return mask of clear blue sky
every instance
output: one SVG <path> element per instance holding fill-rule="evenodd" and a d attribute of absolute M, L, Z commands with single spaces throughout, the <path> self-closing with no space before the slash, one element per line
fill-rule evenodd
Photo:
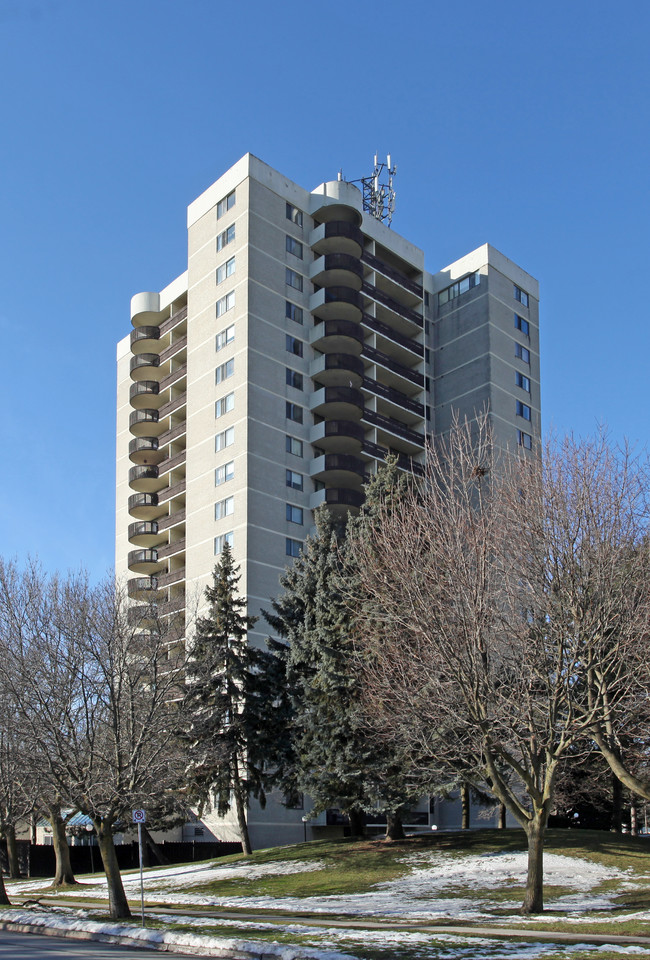
<path fill-rule="evenodd" d="M 310 190 L 342 169 L 349 180 L 369 173 L 373 154 L 391 152 L 398 165 L 395 229 L 426 250 L 428 270 L 437 270 L 487 240 L 539 279 L 541 287 L 542 401 L 545 428 L 586 433 L 606 421 L 613 436 L 647 444 L 648 311 L 650 4 L 625 0 L 615 5 L 597 0 L 438 3 L 429 0 L 323 3 L 198 0 L 0 0 L 0 186 L 2 205 L 0 236 L 2 371 L 0 554 L 8 556 L 38 555 L 47 569 L 87 568 L 95 579 L 113 563 L 114 487 L 115 343 L 129 332 L 129 297 L 140 290 L 158 290 L 182 271 L 186 262 L 185 206 L 248 150 Z"/>

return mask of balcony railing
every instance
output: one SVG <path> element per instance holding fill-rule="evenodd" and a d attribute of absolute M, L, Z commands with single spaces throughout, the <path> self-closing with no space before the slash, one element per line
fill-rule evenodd
<path fill-rule="evenodd" d="M 417 296 L 421 299 L 423 298 L 423 287 L 419 284 L 409 278 L 400 271 L 365 251 L 361 258 L 362 262 L 394 281 Z"/>
<path fill-rule="evenodd" d="M 408 410 L 420 417 L 424 418 L 425 411 L 423 404 L 416 401 L 401 392 L 386 386 L 368 377 L 364 377 L 362 388 L 368 391 Z"/>
<path fill-rule="evenodd" d="M 365 282 L 362 287 L 362 292 L 368 297 L 375 300 L 394 312 L 422 328 L 423 326 L 423 317 L 415 311 L 396 300 L 377 288 L 373 285 Z"/>
<path fill-rule="evenodd" d="M 411 338 L 395 330 L 387 324 L 371 316 L 370 314 L 364 313 L 362 317 L 362 323 L 369 328 L 421 357 L 424 356 L 424 346 Z"/>
<path fill-rule="evenodd" d="M 160 329 L 161 335 L 166 333 L 181 322 L 186 319 L 188 310 L 187 306 L 184 306 L 169 318 L 160 324 Z"/>
<path fill-rule="evenodd" d="M 421 447 L 425 447 L 425 439 L 424 435 L 412 430 L 402 423 L 394 419 L 367 409 L 364 411 L 362 419 L 371 424 L 394 434 L 404 439 L 413 444 Z"/>
<path fill-rule="evenodd" d="M 402 377 L 421 387 L 424 387 L 424 375 L 396 361 L 382 352 L 365 344 L 361 356 L 372 362 L 381 365 Z"/>

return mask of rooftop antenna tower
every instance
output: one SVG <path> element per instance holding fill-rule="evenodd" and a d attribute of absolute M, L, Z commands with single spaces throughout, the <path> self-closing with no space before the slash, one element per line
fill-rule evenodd
<path fill-rule="evenodd" d="M 395 207 L 395 199 L 396 195 L 393 185 L 393 179 L 396 174 L 397 166 L 391 162 L 391 154 L 387 155 L 386 162 L 378 162 L 378 155 L 375 153 L 373 173 L 369 176 L 350 181 L 352 183 L 358 183 L 362 184 L 363 209 L 376 219 L 387 224 L 390 229 Z M 342 172 L 338 176 L 342 178 Z"/>

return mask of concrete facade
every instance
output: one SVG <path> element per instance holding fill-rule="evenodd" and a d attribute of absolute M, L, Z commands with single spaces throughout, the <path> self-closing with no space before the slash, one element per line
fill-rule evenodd
<path fill-rule="evenodd" d="M 225 536 L 231 543 L 251 615 L 259 615 L 278 590 L 278 579 L 311 528 L 313 508 L 325 501 L 335 513 L 359 509 L 364 480 L 392 450 L 405 468 L 418 473 L 424 461 L 426 437 L 448 430 L 455 412 L 462 417 L 488 407 L 497 440 L 505 446 L 534 446 L 540 431 L 538 284 L 532 277 L 487 244 L 432 275 L 424 269 L 424 252 L 363 211 L 360 190 L 345 181 L 325 182 L 310 193 L 248 153 L 188 207 L 188 269 L 161 291 L 136 294 L 131 301 L 132 333 L 118 344 L 116 568 L 134 602 L 155 594 L 163 611 L 179 612 L 203 596 Z M 303 825 L 304 810 L 288 810 L 274 797 L 264 812 L 250 809 L 253 844 L 297 841 L 327 829 L 325 816 Z M 435 822 L 427 800 L 418 816 L 425 829 Z M 252 641 L 263 644 L 268 631 L 259 620 Z M 223 824 L 209 825 L 224 840 L 231 831 Z"/>

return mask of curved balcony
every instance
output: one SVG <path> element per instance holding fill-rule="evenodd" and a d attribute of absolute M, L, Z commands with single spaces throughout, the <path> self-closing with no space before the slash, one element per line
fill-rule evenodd
<path fill-rule="evenodd" d="M 346 253 L 358 258 L 362 255 L 364 243 L 363 235 L 359 227 L 352 223 L 342 220 L 331 220 L 318 226 L 309 235 L 309 243 L 314 252 L 320 255 L 332 253 Z"/>
<path fill-rule="evenodd" d="M 310 431 L 309 438 L 310 442 L 319 448 L 329 452 L 345 453 L 360 452 L 365 436 L 365 430 L 360 422 L 333 420 L 327 420 L 313 426 Z"/>
<path fill-rule="evenodd" d="M 129 393 L 130 404 L 133 408 L 138 409 L 153 408 L 162 404 L 162 397 L 160 397 L 160 386 L 157 381 L 149 380 L 142 380 L 131 385 Z"/>
<path fill-rule="evenodd" d="M 159 346 L 160 334 L 160 328 L 157 326 L 143 325 L 132 330 L 130 337 L 130 344 L 132 353 L 136 355 L 148 352 L 155 352 Z"/>
<path fill-rule="evenodd" d="M 145 408 L 140 410 L 136 410 L 131 413 L 129 417 L 129 429 L 132 435 L 137 437 L 152 436 L 159 436 L 165 426 L 159 422 L 159 411 L 156 409 Z"/>
<path fill-rule="evenodd" d="M 333 287 L 322 288 L 310 296 L 310 309 L 314 316 L 324 320 L 331 319 L 345 319 L 359 322 L 362 315 L 362 297 L 360 292 L 348 286 L 331 286 Z"/>
<path fill-rule="evenodd" d="M 159 471 L 157 466 L 149 465 L 139 465 L 130 468 L 128 477 L 130 487 L 137 492 L 148 493 L 155 493 L 162 489 L 165 485 L 165 481 L 159 477 Z"/>
<path fill-rule="evenodd" d="M 309 469 L 310 478 L 321 480 L 332 486 L 359 486 L 360 482 L 365 482 L 366 478 L 364 461 L 353 455 L 341 453 L 328 453 L 315 458 L 311 461 Z"/>
<path fill-rule="evenodd" d="M 153 547 L 165 540 L 165 534 L 159 533 L 158 523 L 155 520 L 151 521 L 141 521 L 129 524 L 128 529 L 128 541 L 136 546 L 147 547 Z"/>
<path fill-rule="evenodd" d="M 344 180 L 337 180 L 323 183 L 309 195 L 309 211 L 312 216 L 323 222 L 334 220 L 342 220 L 360 226 L 362 219 L 363 200 L 361 192 L 357 186 Z"/>
<path fill-rule="evenodd" d="M 345 386 L 360 387 L 363 380 L 364 372 L 364 362 L 358 357 L 353 355 L 334 353 L 326 353 L 315 358 L 310 364 L 309 372 L 311 377 L 315 379 L 323 386 Z"/>
<path fill-rule="evenodd" d="M 159 562 L 157 550 L 153 549 L 141 549 L 128 552 L 127 561 L 128 567 L 132 572 L 143 574 L 150 576 L 165 568 L 164 562 Z"/>
<path fill-rule="evenodd" d="M 332 386 L 334 387 L 325 387 L 315 391 L 309 399 L 310 410 L 329 419 L 342 420 L 359 420 L 364 410 L 364 399 L 361 391 L 353 387 Z"/>
<path fill-rule="evenodd" d="M 155 599 L 158 594 L 158 579 L 155 577 L 138 577 L 129 579 L 127 586 L 127 593 L 129 598 L 134 599 Z"/>
<path fill-rule="evenodd" d="M 333 508 L 336 515 L 347 512 L 351 509 L 358 510 L 362 505 L 365 499 L 365 495 L 363 491 L 344 488 L 336 488 L 332 487 L 318 491 L 311 495 L 309 505 L 312 510 L 325 503 L 328 507 Z"/>
<path fill-rule="evenodd" d="M 140 437 L 130 441 L 128 449 L 129 459 L 134 463 L 143 465 L 159 464 L 165 457 L 165 453 L 159 449 L 159 441 L 157 437 Z"/>
<path fill-rule="evenodd" d="M 333 319 L 317 323 L 309 332 L 309 342 L 315 348 L 326 353 L 346 353 L 358 356 L 364 343 L 363 329 L 355 321 Z"/>
<path fill-rule="evenodd" d="M 156 375 L 160 362 L 159 355 L 151 353 L 143 353 L 138 355 L 133 356 L 130 361 L 130 373 L 131 379 L 137 382 L 148 379 Z"/>
<path fill-rule="evenodd" d="M 352 289 L 361 290 L 364 273 L 361 261 L 357 258 L 349 254 L 336 252 L 319 257 L 310 264 L 309 275 L 311 281 L 321 286 L 346 286 Z"/>
<path fill-rule="evenodd" d="M 149 520 L 156 519 L 164 514 L 167 509 L 163 506 L 159 505 L 159 499 L 157 493 L 137 493 L 129 496 L 128 501 L 128 511 L 131 516 L 140 520 Z"/>

